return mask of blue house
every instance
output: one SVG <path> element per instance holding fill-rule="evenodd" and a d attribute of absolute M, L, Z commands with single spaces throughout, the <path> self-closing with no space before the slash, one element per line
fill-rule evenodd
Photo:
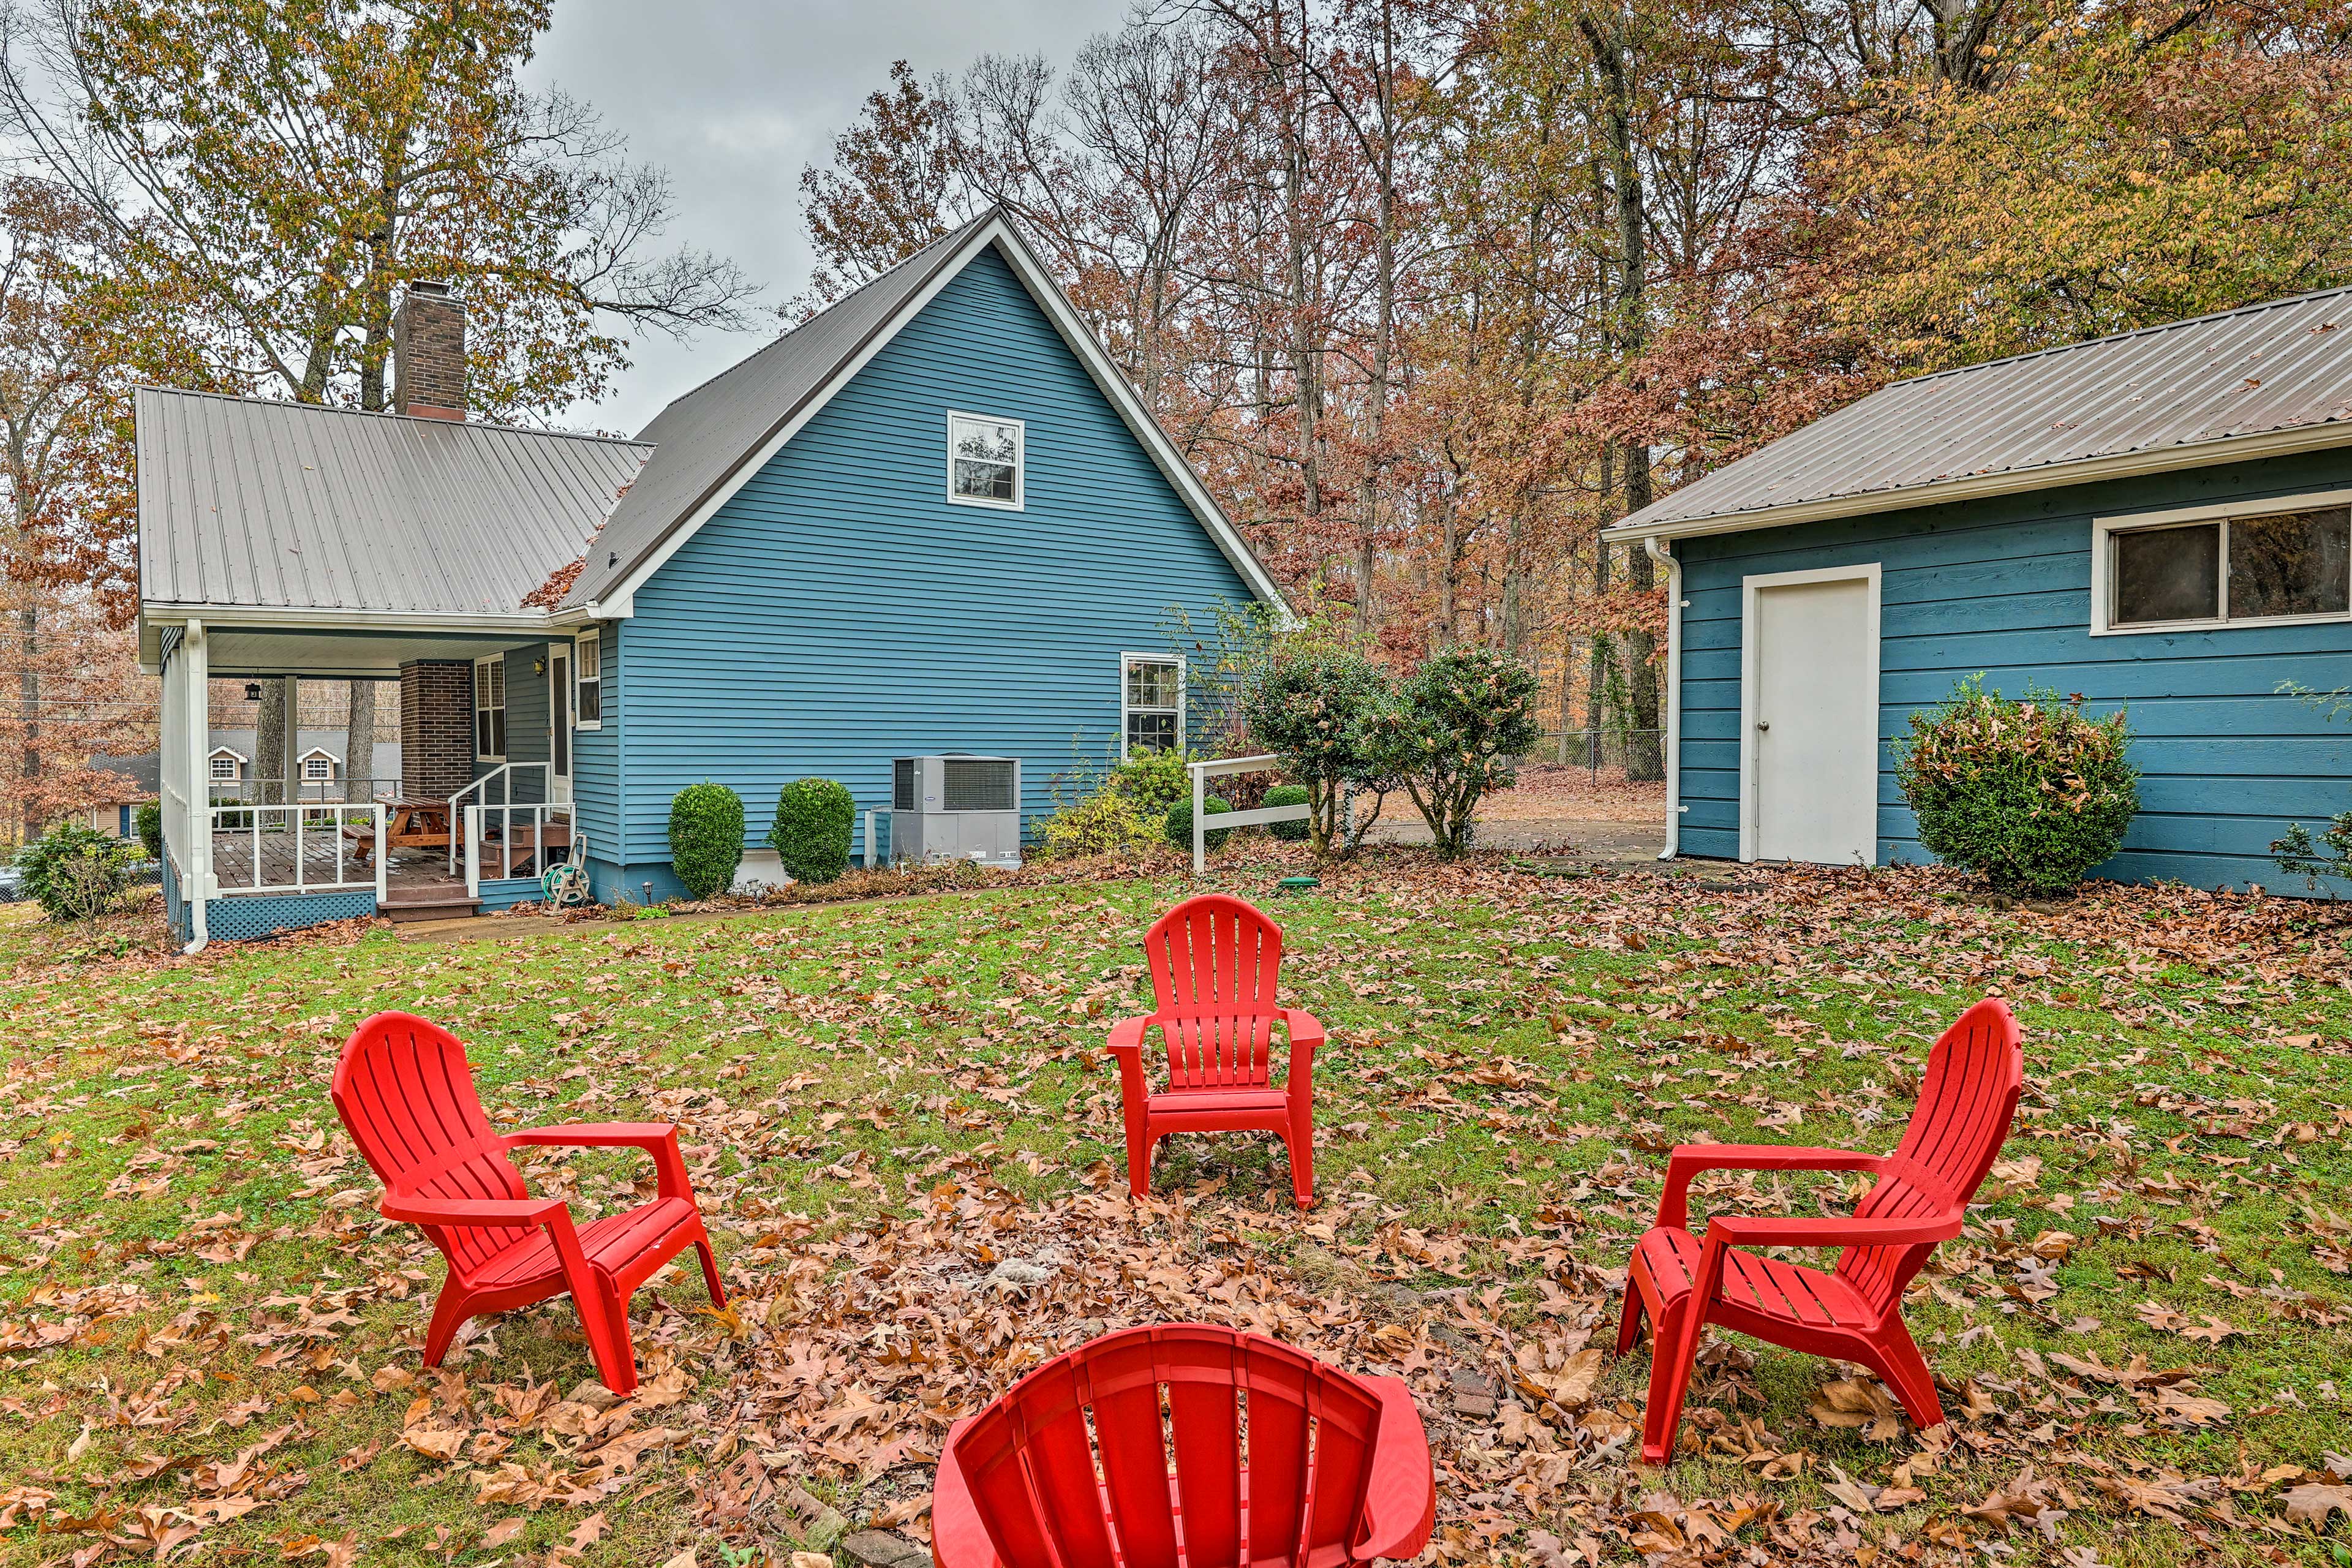
<path fill-rule="evenodd" d="M 1930 861 L 1893 777 L 1890 742 L 1969 674 L 2013 696 L 2032 684 L 2128 713 L 2142 809 L 2105 877 L 2301 891 L 2273 865 L 2267 847 L 2292 819 L 2313 825 L 2352 806 L 2352 728 L 2288 690 L 2352 688 L 2352 290 L 2289 300 L 1897 383 L 1680 489 L 1610 531 L 1664 563 L 1669 584 L 1669 854 L 1843 864 Z"/>
<path fill-rule="evenodd" d="M 1171 615 L 1281 600 L 1274 583 L 1009 223 L 989 213 L 674 402 L 634 441 L 487 426 L 464 419 L 462 303 L 434 284 L 407 289 L 395 337 L 395 414 L 373 414 L 152 390 L 138 404 L 142 658 L 162 678 L 167 893 L 187 940 L 257 934 L 362 913 L 460 913 L 537 897 L 541 867 L 576 857 L 601 900 L 677 896 L 666 830 L 673 795 L 704 778 L 731 785 L 748 804 L 747 879 L 781 879 L 762 839 L 779 786 L 803 775 L 837 778 L 886 822 L 897 759 L 961 753 L 1019 759 L 1024 822 L 1052 809 L 1049 781 L 1081 760 L 1184 744 L 1192 717 Z M 215 801 L 205 784 L 205 686 L 216 678 L 399 679 L 402 777 L 391 798 Z"/>

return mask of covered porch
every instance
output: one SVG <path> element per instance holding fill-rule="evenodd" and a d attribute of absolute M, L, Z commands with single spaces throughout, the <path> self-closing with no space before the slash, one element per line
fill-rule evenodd
<path fill-rule="evenodd" d="M 163 688 L 162 781 L 166 903 L 184 942 L 257 936 L 377 913 L 397 920 L 447 918 L 504 908 L 541 896 L 541 872 L 568 858 L 578 842 L 571 797 L 569 638 L 551 643 L 543 617 L 512 627 L 369 629 L 190 620 L 158 629 Z M 236 780 L 219 779 L 207 743 L 212 681 L 287 682 L 285 711 L 294 714 L 300 682 L 377 680 L 400 704 L 400 758 L 396 777 L 303 778 L 291 742 Z"/>

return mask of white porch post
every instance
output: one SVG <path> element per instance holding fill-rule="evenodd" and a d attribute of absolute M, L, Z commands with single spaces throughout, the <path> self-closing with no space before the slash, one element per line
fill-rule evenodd
<path fill-rule="evenodd" d="M 189 781 L 186 841 L 180 868 L 190 910 L 191 952 L 201 950 L 208 942 L 206 901 L 213 892 L 209 763 L 209 673 L 208 639 L 201 619 L 187 621 L 179 650 L 184 668 L 181 682 L 182 713 L 181 730 L 185 750 L 184 776 Z"/>
<path fill-rule="evenodd" d="M 1205 874 L 1205 767 L 1201 762 L 1189 764 L 1192 789 L 1192 874 L 1197 879 Z"/>

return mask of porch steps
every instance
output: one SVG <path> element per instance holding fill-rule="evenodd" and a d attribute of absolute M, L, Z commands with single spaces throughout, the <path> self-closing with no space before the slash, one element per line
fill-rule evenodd
<path fill-rule="evenodd" d="M 462 884 L 394 890 L 379 905 L 379 912 L 395 924 L 467 918 L 479 914 L 481 900 L 465 895 Z"/>

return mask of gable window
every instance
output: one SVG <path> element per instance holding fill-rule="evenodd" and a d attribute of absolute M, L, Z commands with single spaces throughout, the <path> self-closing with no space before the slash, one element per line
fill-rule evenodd
<path fill-rule="evenodd" d="M 238 778 L 238 761 L 234 755 L 226 753 L 215 753 L 209 760 L 209 776 L 214 781 L 233 781 Z"/>
<path fill-rule="evenodd" d="M 593 631 L 581 633 L 575 640 L 573 666 L 575 673 L 575 728 L 600 729 L 602 716 L 601 633 Z"/>
<path fill-rule="evenodd" d="M 475 662 L 475 705 L 476 752 L 478 760 L 499 761 L 505 757 L 506 737 L 506 698 L 503 656 L 496 656 Z"/>
<path fill-rule="evenodd" d="M 952 502 L 1021 510 L 1024 496 L 1023 471 L 1024 425 L 1021 421 L 953 413 L 948 415 L 948 497 Z"/>
<path fill-rule="evenodd" d="M 1122 757 L 1139 751 L 1181 750 L 1183 743 L 1183 664 L 1179 657 L 1129 653 L 1122 656 Z"/>
<path fill-rule="evenodd" d="M 333 761 L 326 754 L 314 752 L 302 759 L 302 778 L 307 782 L 331 781 L 333 776 Z"/>

